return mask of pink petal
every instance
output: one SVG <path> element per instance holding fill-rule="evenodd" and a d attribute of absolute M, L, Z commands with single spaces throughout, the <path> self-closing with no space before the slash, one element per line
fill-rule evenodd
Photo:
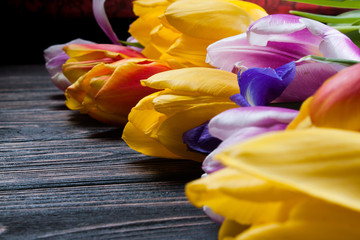
<path fill-rule="evenodd" d="M 109 38 L 112 42 L 114 44 L 121 44 L 117 41 L 119 40 L 117 36 L 113 30 L 109 21 L 106 14 L 104 5 L 106 0 L 94 0 L 92 1 L 93 5 L 93 11 L 95 18 L 97 22 L 100 27 Z"/>

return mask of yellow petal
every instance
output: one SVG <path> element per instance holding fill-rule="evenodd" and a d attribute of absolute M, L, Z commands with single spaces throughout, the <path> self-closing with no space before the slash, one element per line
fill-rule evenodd
<path fill-rule="evenodd" d="M 163 121 L 157 132 L 157 137 L 160 143 L 164 145 L 172 152 L 186 159 L 190 159 L 198 161 L 202 161 L 205 156 L 196 152 L 189 151 L 187 145 L 183 141 L 182 137 L 185 132 L 196 127 L 200 126 L 213 117 L 222 112 L 229 109 L 238 107 L 235 103 L 231 102 L 219 102 L 216 101 L 207 103 L 200 104 L 200 103 L 190 108 L 173 114 Z"/>
<path fill-rule="evenodd" d="M 223 216 L 227 219 L 233 220 L 241 224 L 254 224 L 265 223 L 273 221 L 283 221 L 288 218 L 289 208 L 295 202 L 301 199 L 302 195 L 296 192 L 283 188 L 275 186 L 266 181 L 235 169 L 225 168 L 200 179 L 189 183 L 186 187 L 186 194 L 188 198 L 195 206 L 200 207 L 205 205 L 209 207 L 215 212 Z"/>
<path fill-rule="evenodd" d="M 328 204 L 324 202 L 312 199 L 309 199 L 297 205 L 292 211 L 288 220 L 284 223 L 276 222 L 263 225 L 255 226 L 244 232 L 239 235 L 235 240 L 262 240 L 266 239 L 287 240 L 337 240 L 341 239 L 352 240 L 356 240 L 360 238 L 360 229 L 358 226 L 360 219 L 360 213 L 334 205 Z"/>
<path fill-rule="evenodd" d="M 251 17 L 255 22 L 257 20 L 268 15 L 264 9 L 258 5 L 251 2 L 242 1 L 236 0 L 226 0 L 229 2 L 236 5 L 241 8 L 245 10 Z"/>
<path fill-rule="evenodd" d="M 167 50 L 161 55 L 160 59 L 167 61 L 175 59 L 182 64 L 187 67 L 213 67 L 205 62 L 206 58 L 207 50 L 207 46 L 214 42 L 211 40 L 194 38 L 187 36 L 183 34 L 183 35 L 178 38 L 172 45 L 169 45 Z"/>
<path fill-rule="evenodd" d="M 182 0 L 180 1 L 176 1 L 169 6 L 165 11 L 165 15 L 168 22 L 179 31 L 189 36 L 197 38 L 210 39 L 216 41 L 224 38 L 242 33 L 246 31 L 247 27 L 251 24 L 253 20 L 246 10 L 226 1 L 218 0 Z"/>
<path fill-rule="evenodd" d="M 162 122 L 167 118 L 164 114 L 154 111 L 152 102 L 154 98 L 158 96 L 161 92 L 157 92 L 145 97 L 133 108 L 128 117 L 129 120 L 124 129 L 122 137 L 124 141 L 128 144 L 128 146 L 137 151 L 146 155 L 157 157 L 170 158 L 182 158 L 176 155 L 171 152 L 163 145 L 158 141 L 156 134 L 157 130 Z"/>
<path fill-rule="evenodd" d="M 159 25 L 152 29 L 152 30 L 150 34 L 151 41 L 151 45 L 155 48 L 160 52 L 168 51 L 166 50 L 179 38 L 181 34 L 164 27 L 163 25 Z"/>
<path fill-rule="evenodd" d="M 186 92 L 191 92 L 198 95 L 206 95 L 222 97 L 224 98 L 229 97 L 239 92 L 236 74 L 216 69 L 206 68 L 190 68 L 173 70 L 160 73 L 154 75 L 146 80 L 142 80 L 142 84 L 149 87 L 157 89 L 172 89 L 173 91 Z"/>
<path fill-rule="evenodd" d="M 313 125 L 310 118 L 310 108 L 309 106 L 312 100 L 312 97 L 310 97 L 303 102 L 299 111 L 299 113 L 297 116 L 287 127 L 288 130 L 297 129 L 304 129 L 313 127 Z"/>
<path fill-rule="evenodd" d="M 130 122 L 128 122 L 125 127 L 124 129 L 124 133 L 122 137 L 125 142 L 133 149 L 135 149 L 139 152 L 149 156 L 159 157 L 166 158 L 180 158 L 180 156 L 178 156 L 169 151 L 169 150 L 157 141 L 155 139 L 151 138 L 138 129 Z"/>
<path fill-rule="evenodd" d="M 220 231 L 219 229 L 218 239 L 221 240 L 234 240 L 237 235 L 238 235 L 249 227 L 248 225 L 242 225 L 233 220 L 229 219 L 225 219 L 221 226 Z"/>
<path fill-rule="evenodd" d="M 269 180 L 282 186 L 286 186 L 318 198 L 356 210 L 360 212 L 360 133 L 356 132 L 322 128 L 320 129 L 315 128 L 313 129 L 285 131 L 264 135 L 233 146 L 227 149 L 218 156 L 223 164 L 245 171 Z"/>
<path fill-rule="evenodd" d="M 157 112 L 163 113 L 169 116 L 182 111 L 195 107 L 201 104 L 217 103 L 230 103 L 229 99 L 225 98 L 215 98 L 212 96 L 187 96 L 183 94 L 176 94 L 176 92 L 171 92 L 171 94 L 162 94 L 153 100 L 154 108 Z M 237 106 L 232 104 L 231 104 L 233 106 Z"/>
<path fill-rule="evenodd" d="M 149 0 L 151 1 L 143 0 L 137 0 L 133 2 L 133 10 L 135 14 L 140 17 L 137 19 L 130 25 L 129 32 L 132 36 L 140 42 L 143 46 L 147 47 L 151 40 L 151 31 L 157 26 L 161 25 L 161 20 L 160 22 L 159 16 L 163 14 L 170 3 L 165 0 Z M 148 56 L 146 57 L 155 58 L 152 56 Z"/>

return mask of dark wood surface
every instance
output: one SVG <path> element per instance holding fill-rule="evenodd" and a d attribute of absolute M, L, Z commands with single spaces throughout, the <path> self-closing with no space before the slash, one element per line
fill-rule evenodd
<path fill-rule="evenodd" d="M 158 239 L 216 239 L 219 225 L 208 219 L 202 211 L 192 206 L 184 195 L 184 184 L 202 175 L 201 165 L 193 161 L 161 159 L 145 156 L 130 149 L 121 139 L 122 129 L 107 126 L 97 122 L 89 117 L 67 109 L 64 103 L 64 94 L 53 86 L 43 65 L 19 65 L 17 66 L 0 66 L 0 239 Z"/>

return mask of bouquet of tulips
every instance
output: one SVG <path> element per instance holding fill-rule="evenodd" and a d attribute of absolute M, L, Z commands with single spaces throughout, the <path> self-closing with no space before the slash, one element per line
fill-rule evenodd
<path fill-rule="evenodd" d="M 104 6 L 105 0 L 93 0 L 94 16 L 113 44 L 100 44 L 78 38 L 66 44 L 54 45 L 45 50 L 46 66 L 55 85 L 65 92 L 67 108 L 79 111 L 107 124 L 124 127 L 123 140 L 134 150 L 153 157 L 188 159 L 202 162 L 205 173 L 202 178 L 186 184 L 186 194 L 191 203 L 202 208 L 212 218 L 222 224 L 218 239 L 254 240 L 259 239 L 328 239 L 360 239 L 360 179 L 360 39 L 359 30 L 360 12 L 349 8 L 360 9 L 360 2 L 353 0 L 295 0 L 299 2 L 344 9 L 342 14 L 334 16 L 297 11 L 286 14 L 268 14 L 265 9 L 254 3 L 238 0 L 135 0 L 133 11 L 138 18 L 129 27 L 130 38 L 125 41 L 117 38 L 107 18 Z"/>

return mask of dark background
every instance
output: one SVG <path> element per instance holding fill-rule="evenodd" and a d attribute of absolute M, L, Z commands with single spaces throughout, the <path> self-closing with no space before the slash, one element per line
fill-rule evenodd
<path fill-rule="evenodd" d="M 43 56 L 43 50 L 52 45 L 66 43 L 76 38 L 80 38 L 92 41 L 98 43 L 111 43 L 107 37 L 97 24 L 92 12 L 92 0 L 4 0 L 0 9 L 1 33 L 1 64 L 29 64 L 44 63 Z M 130 23 L 135 20 L 132 10 L 132 0 L 107 0 L 105 4 L 105 8 L 113 28 L 119 39 L 126 40 L 129 35 L 127 31 Z M 278 13 L 287 13 L 292 9 L 303 11 L 331 14 L 339 13 L 344 10 L 322 7 L 313 5 L 291 2 L 283 0 L 247 0 L 258 4 L 265 8 L 269 14 Z"/>
<path fill-rule="evenodd" d="M 43 0 L 10 0 L 4 2 L 0 10 L 1 32 L 1 47 L 2 55 L 0 59 L 2 65 L 17 64 L 29 64 L 44 63 L 43 54 L 43 50 L 52 45 L 65 43 L 76 38 L 80 38 L 100 43 L 111 43 L 105 34 L 97 24 L 92 12 L 92 0 L 53 0 L 49 1 Z M 128 29 L 129 25 L 135 18 L 132 12 L 132 0 L 107 0 L 105 6 L 106 11 L 113 28 L 120 39 L 125 40 L 129 36 Z"/>

